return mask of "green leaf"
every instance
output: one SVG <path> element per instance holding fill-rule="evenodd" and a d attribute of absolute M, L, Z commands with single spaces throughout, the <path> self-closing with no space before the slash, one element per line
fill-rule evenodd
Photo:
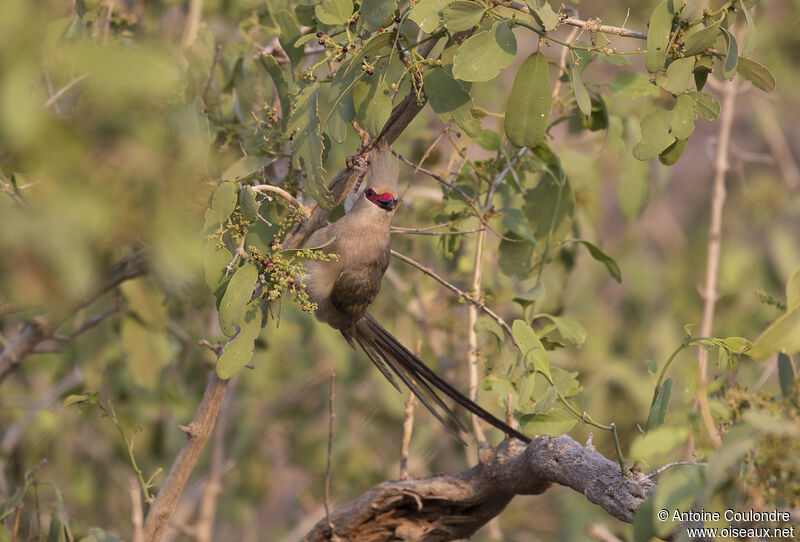
<path fill-rule="evenodd" d="M 673 16 L 672 5 L 672 0 L 663 0 L 655 9 L 651 16 L 647 33 L 647 49 L 645 63 L 647 71 L 651 73 L 655 73 L 662 70 L 666 61 L 667 49 L 670 40 Z"/>
<path fill-rule="evenodd" d="M 791 394 L 797 380 L 797 372 L 791 359 L 785 353 L 778 353 L 778 367 L 779 383 L 782 394 L 785 397 L 789 397 Z"/>
<path fill-rule="evenodd" d="M 531 435 L 537 435 L 544 434 L 556 436 L 566 433 L 576 424 L 578 420 L 575 416 L 560 409 L 553 409 L 548 412 L 540 414 L 528 414 L 520 417 L 520 423 L 524 432 Z"/>
<path fill-rule="evenodd" d="M 720 21 L 718 21 L 706 27 L 697 26 L 697 30 L 689 34 L 685 35 L 684 51 L 687 56 L 693 56 L 700 53 L 713 46 L 719 36 L 720 30 Z"/>
<path fill-rule="evenodd" d="M 501 140 L 499 134 L 492 130 L 482 129 L 479 136 L 475 140 L 483 149 L 491 151 L 495 151 L 499 149 Z"/>
<path fill-rule="evenodd" d="M 292 150 L 292 167 L 297 170 L 302 171 L 304 184 L 308 191 L 323 208 L 330 209 L 332 205 L 325 182 L 325 173 L 322 156 L 324 147 L 320 126 L 318 103 L 319 85 L 312 85 L 303 89 L 295 100 L 294 109 L 290 118 L 288 128 L 293 134 L 294 140 Z"/>
<path fill-rule="evenodd" d="M 640 160 L 648 160 L 655 157 L 670 146 L 677 139 L 670 133 L 670 124 L 672 117 L 671 112 L 661 109 L 655 109 L 643 118 L 641 122 L 642 137 L 640 142 L 636 144 L 633 150 L 633 155 Z"/>
<path fill-rule="evenodd" d="M 523 354 L 526 365 L 528 365 L 528 360 L 532 361 L 532 368 L 551 378 L 550 368 L 547 354 L 538 336 L 528 323 L 522 320 L 515 320 L 512 326 L 512 331 L 514 338 L 517 343 L 521 353 Z"/>
<path fill-rule="evenodd" d="M 639 507 L 636 511 L 633 523 L 633 538 L 634 542 L 650 542 L 655 533 L 655 510 L 653 502 L 654 496 L 652 493 Z"/>
<path fill-rule="evenodd" d="M 236 333 L 236 327 L 240 327 L 245 314 L 245 308 L 253 293 L 258 274 L 255 264 L 247 263 L 235 272 L 228 285 L 219 308 L 219 321 L 222 332 L 229 337 Z"/>
<path fill-rule="evenodd" d="M 495 335 L 502 345 L 506 340 L 505 331 L 495 319 L 488 316 L 481 316 L 476 321 L 474 328 L 476 332 L 487 331 Z"/>
<path fill-rule="evenodd" d="M 549 31 L 555 29 L 559 22 L 559 16 L 552 8 L 549 2 L 528 2 L 529 9 L 537 21 L 545 31 Z"/>
<path fill-rule="evenodd" d="M 471 111 L 473 104 L 472 98 L 465 88 L 457 81 L 444 68 L 432 68 L 424 73 L 424 84 L 425 92 L 428 97 L 430 105 L 439 117 L 446 122 L 452 118 L 471 138 L 478 138 L 481 134 L 481 122 L 474 117 Z"/>
<path fill-rule="evenodd" d="M 256 221 L 258 215 L 259 205 L 256 199 L 256 192 L 251 186 L 247 185 L 239 191 L 239 205 L 244 219 L 251 223 Z"/>
<path fill-rule="evenodd" d="M 582 80 L 577 66 L 573 63 L 571 63 L 571 77 L 573 88 L 576 98 L 577 104 L 581 112 L 587 117 L 591 115 L 591 100 L 584 84 Z"/>
<path fill-rule="evenodd" d="M 260 55 L 259 60 L 272 79 L 281 105 L 281 128 L 285 129 L 288 121 L 290 108 L 289 86 L 282 70 L 273 56 L 269 55 Z"/>
<path fill-rule="evenodd" d="M 686 139 L 676 139 L 670 146 L 659 154 L 658 157 L 660 163 L 666 166 L 672 166 L 678 161 L 686 147 L 687 141 Z"/>
<path fill-rule="evenodd" d="M 621 72 L 616 75 L 609 85 L 609 87 L 612 93 L 633 99 L 656 97 L 661 93 L 658 87 L 651 83 L 649 77 L 643 73 L 633 72 Z"/>
<path fill-rule="evenodd" d="M 629 453 L 632 459 L 639 460 L 644 460 L 650 462 L 654 459 L 668 453 L 678 446 L 686 441 L 688 436 L 688 428 L 684 427 L 670 427 L 662 426 L 637 437 L 632 444 Z"/>
<path fill-rule="evenodd" d="M 66 407 L 70 406 L 74 404 L 80 403 L 88 399 L 89 399 L 90 395 L 86 394 L 82 394 L 78 395 L 73 394 L 69 395 L 63 402 L 61 406 Z"/>
<path fill-rule="evenodd" d="M 0 542 L 12 542 L 12 539 L 10 534 L 5 526 L 1 522 L 0 525 Z"/>
<path fill-rule="evenodd" d="M 663 383 L 662 387 L 654 392 L 654 396 L 649 413 L 645 429 L 648 432 L 659 427 L 664 423 L 668 406 L 671 398 L 671 394 L 674 386 L 674 382 L 672 378 L 667 378 Z"/>
<path fill-rule="evenodd" d="M 212 292 L 216 292 L 219 288 L 226 280 L 226 266 L 233 260 L 233 256 L 225 247 L 217 248 L 217 241 L 213 239 L 207 242 L 204 254 L 204 271 L 206 283 Z"/>
<path fill-rule="evenodd" d="M 537 241 L 529 222 L 526 216 L 520 209 L 514 208 L 504 208 L 499 211 L 502 213 L 502 225 L 521 238 L 534 243 Z"/>
<path fill-rule="evenodd" d="M 529 290 L 521 294 L 519 294 L 514 297 L 513 301 L 518 303 L 524 307 L 536 302 L 543 298 L 546 292 L 546 289 L 544 284 L 540 282 L 535 286 Z"/>
<path fill-rule="evenodd" d="M 621 283 L 621 271 L 617 262 L 598 247 L 592 243 L 578 238 L 576 241 L 584 245 L 589 251 L 592 257 L 597 261 L 603 264 L 606 268 L 611 276 L 619 283 Z"/>
<path fill-rule="evenodd" d="M 739 0 L 739 7 L 744 15 L 746 21 L 747 33 L 744 45 L 742 49 L 742 54 L 745 56 L 751 54 L 755 47 L 757 42 L 757 33 L 755 24 L 750 13 L 742 1 L 743 0 Z"/>
<path fill-rule="evenodd" d="M 377 137 L 392 111 L 391 97 L 388 88 L 381 84 L 381 77 L 372 77 L 367 80 L 360 80 L 353 86 L 353 100 L 356 116 L 373 137 Z"/>
<path fill-rule="evenodd" d="M 459 47 L 455 57 L 452 72 L 456 79 L 473 82 L 488 81 L 496 77 L 499 73 L 513 62 L 517 49 L 516 40 L 507 21 L 496 21 L 490 29 L 476 34 L 469 38 Z"/>
<path fill-rule="evenodd" d="M 694 111 L 695 104 L 693 99 L 690 95 L 682 94 L 677 97 L 675 105 L 672 111 L 672 116 L 670 124 L 671 134 L 680 140 L 686 140 L 690 136 L 694 129 L 694 123 L 696 119 L 696 115 Z"/>
<path fill-rule="evenodd" d="M 667 510 L 669 514 L 667 522 L 660 519 L 656 527 L 656 534 L 664 538 L 678 525 L 671 521 L 672 511 L 681 510 L 688 510 L 695 504 L 702 489 L 703 469 L 701 465 L 681 465 L 661 477 L 657 487 L 654 492 L 653 501 L 655 510 Z M 679 428 L 674 431 L 685 432 L 686 428 Z"/>
<path fill-rule="evenodd" d="M 658 73 L 656 80 L 657 84 L 662 88 L 675 95 L 680 94 L 686 90 L 689 85 L 689 81 L 694 67 L 695 59 L 692 57 L 687 57 L 674 60 L 664 73 Z"/>
<path fill-rule="evenodd" d="M 225 345 L 216 367 L 216 372 L 220 379 L 227 380 L 236 374 L 249 363 L 252 358 L 254 349 L 254 342 L 257 338 L 261 330 L 262 311 L 259 303 L 256 301 L 249 304 L 243 317 L 238 335 Z"/>
<path fill-rule="evenodd" d="M 737 72 L 740 76 L 753 84 L 757 88 L 767 93 L 771 93 L 775 90 L 776 84 L 775 78 L 769 69 L 757 62 L 745 57 L 740 57 L 736 67 Z"/>
<path fill-rule="evenodd" d="M 558 316 L 554 316 L 547 314 L 543 314 L 539 316 L 549 318 L 555 325 L 562 337 L 566 340 L 570 341 L 579 346 L 585 343 L 586 339 L 586 331 L 579 323 L 569 318 Z"/>
<path fill-rule="evenodd" d="M 800 305 L 800 267 L 793 272 L 793 273 L 788 280 L 785 288 L 786 298 L 786 304 L 788 309 L 792 309 L 799 305 Z"/>
<path fill-rule="evenodd" d="M 721 29 L 724 38 L 725 38 L 727 45 L 727 52 L 722 70 L 722 77 L 727 80 L 732 80 L 735 74 L 738 62 L 738 45 L 734 36 L 724 29 Z"/>
<path fill-rule="evenodd" d="M 658 367 L 656 363 L 652 360 L 648 360 L 650 359 L 644 361 L 645 367 L 646 365 L 647 370 L 650 374 L 654 375 L 657 373 Z"/>
<path fill-rule="evenodd" d="M 353 4 L 351 0 L 322 0 L 321 3 L 315 6 L 315 15 L 318 21 L 324 24 L 334 26 L 343 25 L 347 24 L 353 13 Z"/>
<path fill-rule="evenodd" d="M 762 361 L 774 351 L 782 351 L 788 355 L 792 355 L 800 350 L 800 305 L 798 305 L 789 310 L 775 321 L 758 337 L 749 353 L 750 357 L 755 360 Z"/>
<path fill-rule="evenodd" d="M 440 12 L 448 5 L 450 0 L 420 0 L 410 9 L 408 18 L 417 23 L 424 32 L 431 33 L 440 25 Z"/>
<path fill-rule="evenodd" d="M 506 236 L 512 240 L 501 239 L 498 250 L 498 264 L 502 272 L 509 276 L 513 276 L 523 279 L 530 275 L 533 269 L 533 265 L 534 245 L 519 238 L 516 234 L 509 232 Z"/>
<path fill-rule="evenodd" d="M 215 189 L 212 198 L 211 212 L 214 218 L 218 223 L 224 223 L 233 212 L 235 208 L 237 199 L 237 188 L 236 184 L 229 182 L 224 182 Z"/>
<path fill-rule="evenodd" d="M 720 111 L 720 104 L 714 100 L 711 94 L 704 92 L 692 92 L 687 95 L 692 98 L 694 103 L 693 108 L 696 113 L 706 120 L 710 121 L 716 119 Z"/>
<path fill-rule="evenodd" d="M 468 30 L 479 24 L 486 9 L 480 4 L 465 0 L 456 0 L 442 10 L 442 15 L 441 19 L 445 27 L 451 32 L 459 32 Z"/>
<path fill-rule="evenodd" d="M 276 13 L 274 17 L 280 31 L 279 43 L 289 58 L 292 65 L 297 67 L 304 57 L 304 48 L 301 46 L 296 46 L 295 43 L 302 34 L 294 14 L 285 9 L 282 9 Z"/>
<path fill-rule="evenodd" d="M 569 232 L 574 214 L 574 197 L 569 182 L 565 179 L 561 182 L 556 181 L 549 171 L 540 180 L 536 187 L 529 189 L 525 195 L 525 202 L 523 209 L 533 230 L 533 234 L 538 241 L 540 250 L 544 251 L 547 244 L 551 246 L 565 237 Z"/>
<path fill-rule="evenodd" d="M 396 0 L 363 0 L 361 5 L 360 12 L 362 19 L 364 28 L 369 32 L 373 32 L 382 26 L 383 22 L 394 14 L 396 7 Z"/>
<path fill-rule="evenodd" d="M 256 173 L 274 161 L 274 158 L 265 156 L 249 155 L 241 158 L 235 162 L 224 171 L 221 177 L 223 181 L 228 182 L 228 181 L 235 182 L 246 178 Z"/>
<path fill-rule="evenodd" d="M 505 132 L 510 141 L 518 147 L 534 147 L 543 139 L 547 128 L 552 102 L 548 63 L 543 53 L 537 52 L 528 57 L 523 63 L 516 75 L 508 101 L 506 109 Z"/>
<path fill-rule="evenodd" d="M 388 32 L 382 33 L 375 33 L 354 56 L 347 66 L 343 74 L 341 67 L 337 72 L 332 83 L 332 88 L 338 89 L 339 93 L 343 92 L 350 84 L 354 78 L 363 75 L 361 69 L 362 60 L 367 59 L 376 55 L 385 47 L 389 46 L 393 41 L 393 34 Z M 336 98 L 339 95 L 335 94 L 332 98 Z M 337 87 L 337 80 L 339 82 Z"/>

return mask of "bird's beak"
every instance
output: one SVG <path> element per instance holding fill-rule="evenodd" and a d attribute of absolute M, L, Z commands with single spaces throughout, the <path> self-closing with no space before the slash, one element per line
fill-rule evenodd
<path fill-rule="evenodd" d="M 378 201 L 379 206 L 383 209 L 389 211 L 393 211 L 396 205 L 396 201 L 394 197 L 389 196 L 385 199 L 381 198 Z"/>

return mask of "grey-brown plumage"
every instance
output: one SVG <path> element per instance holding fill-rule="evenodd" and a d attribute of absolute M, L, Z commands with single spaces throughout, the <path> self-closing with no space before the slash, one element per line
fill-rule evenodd
<path fill-rule="evenodd" d="M 531 440 L 501 421 L 459 392 L 438 376 L 371 317 L 366 311 L 377 295 L 390 258 L 390 227 L 397 197 L 398 164 L 385 144 L 373 153 L 365 189 L 348 213 L 334 223 L 314 233 L 306 243 L 307 247 L 325 246 L 324 252 L 339 255 L 336 262 L 309 262 L 304 278 L 310 300 L 317 304 L 316 317 L 341 332 L 351 345 L 358 344 L 387 379 L 400 390 L 395 376 L 400 379 L 441 422 L 451 428 L 455 425 L 463 426 L 435 391 L 440 391 L 471 412 L 508 434 L 526 442 Z"/>

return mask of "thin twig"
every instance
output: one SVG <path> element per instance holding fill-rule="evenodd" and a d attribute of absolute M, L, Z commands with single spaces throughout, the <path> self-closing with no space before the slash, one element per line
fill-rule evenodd
<path fill-rule="evenodd" d="M 468 307 L 467 339 L 468 359 L 467 357 L 469 380 L 469 397 L 473 402 L 478 403 L 479 376 L 478 377 L 479 352 L 475 327 L 478 317 L 478 307 L 471 303 Z M 483 252 L 485 237 L 485 231 L 481 231 L 477 235 L 471 288 L 471 294 L 474 299 L 481 299 L 481 282 L 483 266 Z M 488 443 L 478 416 L 472 413 L 471 418 L 477 444 L 479 448 L 488 448 Z"/>
<path fill-rule="evenodd" d="M 408 257 L 391 249 L 391 255 L 406 263 L 415 267 L 441 284 L 466 301 L 474 305 L 491 317 L 507 332 L 513 342 L 513 335 L 511 329 L 503 319 L 483 302 L 466 293 L 441 277 L 431 269 Z"/>
<path fill-rule="evenodd" d="M 404 410 L 403 434 L 401 444 L 400 469 L 399 480 L 405 480 L 409 479 L 408 468 L 409 447 L 413 430 L 414 418 L 414 411 L 416 403 L 416 396 L 410 392 L 405 402 Z M 421 358 L 422 339 L 417 341 L 416 352 L 416 357 Z"/>
<path fill-rule="evenodd" d="M 620 27 L 611 26 L 607 25 L 597 24 L 597 19 L 593 19 L 588 21 L 579 19 L 574 17 L 563 17 L 560 22 L 570 25 L 583 28 L 587 28 L 591 31 L 598 31 L 602 33 L 643 40 L 647 40 L 647 33 L 632 30 Z"/>
<path fill-rule="evenodd" d="M 208 108 L 206 104 L 207 95 L 210 89 L 213 79 L 214 72 L 215 68 L 222 58 L 222 44 L 217 44 L 215 52 L 203 90 L 201 96 L 201 100 L 204 105 L 204 110 L 208 113 Z"/>
<path fill-rule="evenodd" d="M 252 187 L 255 192 L 262 193 L 267 192 L 277 194 L 289 202 L 295 208 L 303 210 L 308 217 L 310 210 L 306 207 L 303 204 L 284 189 L 273 185 L 261 184 L 263 185 L 257 185 Z"/>
<path fill-rule="evenodd" d="M 416 397 L 413 393 L 409 392 L 408 399 L 405 401 L 404 410 L 403 435 L 401 443 L 400 470 L 399 480 L 405 480 L 409 478 L 408 467 L 409 448 L 411 437 L 413 431 L 414 417 L 414 411 L 416 403 Z M 419 356 L 419 348 L 418 350 L 418 358 Z"/>
<path fill-rule="evenodd" d="M 49 97 L 47 101 L 43 104 L 43 108 L 48 108 L 55 105 L 60 98 L 62 96 L 78 83 L 88 77 L 88 74 L 84 74 L 75 77 L 71 80 L 63 87 L 56 92 L 56 93 Z"/>
<path fill-rule="evenodd" d="M 130 476 L 128 482 L 130 499 L 131 501 L 132 542 L 144 542 L 143 525 L 143 514 L 141 496 L 137 479 L 135 476 Z"/>
<path fill-rule="evenodd" d="M 423 173 L 429 176 L 444 186 L 459 193 L 467 204 L 472 208 L 476 216 L 483 226 L 505 240 L 517 242 L 517 240 L 506 237 L 497 231 L 489 225 L 475 200 L 467 194 L 459 187 L 447 181 L 439 175 L 418 165 L 412 161 L 407 159 L 392 149 L 392 153 L 399 159 L 405 163 L 415 168 L 415 170 Z"/>
<path fill-rule="evenodd" d="M 677 461 L 670 463 L 666 464 L 650 472 L 646 476 L 651 479 L 671 468 L 678 466 L 690 465 L 705 466 L 707 463 L 688 461 Z"/>
<path fill-rule="evenodd" d="M 468 230 L 450 231 L 437 232 L 433 231 L 420 231 L 420 229 L 414 228 L 405 228 L 392 226 L 390 232 L 393 234 L 407 234 L 412 235 L 435 236 L 458 235 L 464 235 L 479 232 L 485 232 L 486 228 L 481 227 Z"/>
<path fill-rule="evenodd" d="M 335 373 L 332 372 L 330 376 L 329 413 L 329 423 L 327 455 L 327 462 L 325 475 L 324 492 L 323 502 L 325 510 L 327 522 L 331 538 L 335 537 L 334 530 L 330 514 L 330 487 L 332 456 L 333 434 L 335 415 L 334 407 L 335 387 Z"/>
<path fill-rule="evenodd" d="M 710 224 L 707 245 L 707 259 L 705 281 L 701 293 L 703 304 L 703 313 L 699 332 L 702 337 L 710 337 L 712 333 L 715 305 L 719 295 L 717 291 L 721 247 L 722 227 L 722 217 L 726 196 L 725 177 L 729 167 L 729 149 L 735 109 L 736 86 L 735 82 L 726 82 L 722 88 L 720 124 L 718 135 L 717 152 L 714 169 L 715 174 L 712 192 Z M 711 414 L 706 391 L 707 381 L 708 350 L 700 348 L 698 354 L 699 375 L 696 399 L 701 412 L 701 416 L 710 440 L 715 447 L 721 446 L 721 439 Z"/>

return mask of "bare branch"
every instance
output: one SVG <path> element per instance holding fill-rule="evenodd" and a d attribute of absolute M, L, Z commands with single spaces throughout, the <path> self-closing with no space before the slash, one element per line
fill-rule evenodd
<path fill-rule="evenodd" d="M 279 195 L 290 203 L 295 208 L 303 210 L 307 216 L 310 215 L 310 210 L 285 190 L 276 186 L 264 184 L 251 187 L 258 193 L 269 192 Z"/>
<path fill-rule="evenodd" d="M 721 247 L 722 225 L 722 215 L 726 198 L 725 177 L 729 167 L 729 149 L 735 109 L 736 85 L 733 81 L 722 84 L 721 110 L 716 160 L 714 166 L 715 174 L 712 192 L 710 222 L 707 245 L 707 255 L 705 279 L 701 294 L 703 302 L 703 311 L 699 332 L 702 337 L 711 337 L 715 306 L 718 296 L 717 289 Z M 702 419 L 712 444 L 718 448 L 721 444 L 721 439 L 712 418 L 706 392 L 707 378 L 708 350 L 700 348 L 698 354 L 699 373 L 696 400 L 700 410 Z"/>
<path fill-rule="evenodd" d="M 468 307 L 467 342 L 468 355 L 467 359 L 469 380 L 469 397 L 473 402 L 478 403 L 479 378 L 478 374 L 479 354 L 477 333 L 475 327 L 478 317 L 478 307 L 471 303 Z M 482 231 L 477 235 L 472 280 L 472 297 L 479 300 L 481 296 L 481 282 L 483 267 L 483 251 L 486 232 Z M 471 418 L 477 444 L 479 448 L 485 448 L 489 446 L 478 416 L 472 413 Z"/>
<path fill-rule="evenodd" d="M 143 533 L 143 516 L 141 496 L 138 480 L 135 476 L 131 476 L 128 483 L 131 502 L 132 542 L 144 542 Z"/>
<path fill-rule="evenodd" d="M 173 464 L 161 489 L 152 504 L 144 524 L 144 542 L 158 542 L 175 510 L 180 496 L 214 428 L 217 416 L 230 381 L 220 379 L 214 370 L 208 384 L 193 421 L 185 428 L 187 437 Z"/>
<path fill-rule="evenodd" d="M 328 443 L 327 452 L 327 457 L 324 486 L 324 498 L 323 500 L 327 522 L 327 526 L 332 533 L 333 527 L 330 516 L 330 487 L 332 460 L 333 434 L 335 415 L 334 407 L 335 387 L 335 373 L 332 372 L 330 376 L 329 411 Z"/>
<path fill-rule="evenodd" d="M 147 270 L 144 250 L 139 250 L 126 256 L 106 273 L 106 278 L 100 283 L 89 290 L 62 313 L 54 316 L 39 315 L 15 337 L 9 341 L 0 353 L 0 383 L 45 339 L 49 337 L 72 315 L 124 281 L 143 275 Z"/>
<path fill-rule="evenodd" d="M 488 454 L 485 461 L 468 470 L 452 475 L 437 475 L 422 479 L 386 482 L 374 487 L 354 501 L 335 510 L 332 516 L 336 536 L 367 542 L 392 539 L 419 539 L 443 541 L 466 538 L 501 512 L 514 496 L 543 493 L 552 482 L 567 486 L 585 495 L 591 501 L 622 521 L 632 522 L 635 512 L 656 484 L 640 473 L 623 476 L 618 465 L 601 455 L 592 447 L 583 447 L 567 435 L 557 437 L 537 436 L 527 446 L 517 441 L 506 441 Z M 323 519 L 302 539 L 307 542 L 322 542 L 330 534 Z"/>
<path fill-rule="evenodd" d="M 486 306 L 484 302 L 477 299 L 458 288 L 438 275 L 431 269 L 402 254 L 392 250 L 391 255 L 406 263 L 415 267 L 441 284 L 468 302 L 474 305 L 491 317 L 504 329 L 513 340 L 513 335 L 509 326 L 501 317 L 490 308 Z"/>

